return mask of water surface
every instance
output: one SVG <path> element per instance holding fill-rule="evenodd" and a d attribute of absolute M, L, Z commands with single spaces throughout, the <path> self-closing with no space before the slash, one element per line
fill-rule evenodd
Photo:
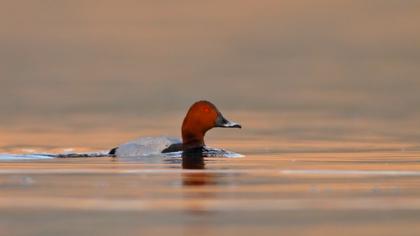
<path fill-rule="evenodd" d="M 420 205 L 419 185 L 420 135 L 420 66 L 420 1 L 291 0 L 135 1 L 130 0 L 110 1 L 77 0 L 67 1 L 0 1 L 0 235 L 206 235 L 419 235 Z M 116 159 L 109 158 L 59 159 L 33 154 L 104 151 L 138 137 L 161 135 L 179 136 L 183 116 L 189 105 L 203 98 L 216 104 L 226 117 L 243 125 L 243 130 L 213 130 L 207 136 L 207 145 L 245 154 L 245 158 L 227 159 L 207 159 L 202 162 L 184 164 L 180 158 L 170 159 L 157 156 L 146 158 Z"/>
<path fill-rule="evenodd" d="M 361 121 L 329 117 L 329 123 L 321 122 L 327 117 L 322 115 L 261 113 L 257 116 L 246 113 L 233 113 L 230 115 L 244 124 L 244 130 L 227 130 L 221 129 L 210 131 L 207 142 L 209 146 L 220 147 L 244 154 L 244 158 L 208 158 L 200 165 L 184 165 L 181 158 L 168 158 L 156 156 L 133 158 L 88 158 L 13 160 L 3 159 L 0 163 L 0 234 L 5 235 L 137 235 L 141 234 L 202 235 L 228 234 L 305 235 L 414 235 L 419 231 L 420 209 L 420 154 L 415 133 L 405 130 L 402 122 L 394 131 L 390 125 L 386 131 L 380 122 Z M 77 132 L 73 130 L 74 124 L 66 128 L 50 125 L 34 131 L 28 126 L 19 130 L 5 129 L 2 147 L 3 156 L 44 152 L 86 151 L 103 150 L 140 135 L 167 134 L 176 135 L 178 129 L 176 123 L 183 116 L 174 114 L 174 122 L 163 118 L 150 121 L 138 119 L 136 124 L 122 123 L 116 129 L 92 127 Z M 162 125 L 154 128 L 153 123 Z"/>

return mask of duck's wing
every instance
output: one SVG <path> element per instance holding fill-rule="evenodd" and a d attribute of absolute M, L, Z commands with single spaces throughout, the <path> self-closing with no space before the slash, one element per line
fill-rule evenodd
<path fill-rule="evenodd" d="M 179 146 L 176 145 L 181 145 L 181 140 L 177 138 L 161 136 L 162 137 L 145 137 L 137 139 L 121 145 L 109 152 L 118 157 L 133 157 L 154 155 L 158 155 L 169 148 L 174 148 Z"/>

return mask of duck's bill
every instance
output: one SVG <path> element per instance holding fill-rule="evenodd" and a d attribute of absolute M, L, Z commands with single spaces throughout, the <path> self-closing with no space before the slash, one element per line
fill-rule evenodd
<path fill-rule="evenodd" d="M 242 128 L 242 126 L 238 123 L 233 122 L 229 121 L 222 126 L 220 127 L 229 128 Z"/>
<path fill-rule="evenodd" d="M 226 119 L 221 115 L 220 114 L 217 118 L 216 123 L 216 127 L 227 128 L 242 128 L 242 126 L 238 123 L 233 122 Z"/>

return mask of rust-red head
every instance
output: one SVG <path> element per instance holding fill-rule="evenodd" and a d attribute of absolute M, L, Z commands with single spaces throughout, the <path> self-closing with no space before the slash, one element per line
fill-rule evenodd
<path fill-rule="evenodd" d="M 229 121 L 225 119 L 219 110 L 211 103 L 207 101 L 200 101 L 193 104 L 188 111 L 184 119 L 183 123 L 182 128 L 183 150 L 202 147 L 204 146 L 204 137 L 206 132 L 211 129 L 215 127 L 230 128 L 241 128 L 241 125 L 237 123 Z"/>

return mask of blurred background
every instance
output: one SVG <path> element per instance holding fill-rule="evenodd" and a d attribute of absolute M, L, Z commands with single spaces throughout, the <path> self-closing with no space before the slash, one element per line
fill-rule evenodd
<path fill-rule="evenodd" d="M 175 112 L 178 118 L 173 124 L 178 124 L 188 106 L 196 100 L 205 99 L 212 101 L 225 113 L 242 112 L 249 114 L 274 114 L 303 113 L 308 117 L 321 114 L 327 126 L 332 116 L 384 124 L 412 130 L 418 127 L 420 96 L 420 1 L 396 1 L 392 0 L 352 1 L 313 0 L 293 1 L 262 0 L 258 1 L 227 0 L 199 1 L 186 0 L 174 1 L 157 0 L 149 1 L 37 0 L 1 1 L 0 16 L 0 103 L 2 128 L 56 124 L 61 127 L 71 124 L 87 127 L 118 125 L 116 120 L 148 119 Z M 310 123 L 312 119 L 308 118 L 304 123 Z"/>
<path fill-rule="evenodd" d="M 0 212 L 0 235 L 73 235 L 195 235 L 420 235 L 420 0 L 67 0 L 0 0 Z M 181 159 L 151 156 L 134 158 L 57 158 L 41 160 L 39 155 L 19 155 L 31 153 L 55 153 L 106 150 L 138 137 L 161 135 L 180 136 L 180 127 L 186 111 L 194 101 L 207 99 L 216 104 L 226 118 L 242 123 L 243 129 L 214 129 L 206 135 L 206 144 L 243 154 L 245 158 L 211 158 L 197 166 L 206 170 L 182 170 Z"/>

